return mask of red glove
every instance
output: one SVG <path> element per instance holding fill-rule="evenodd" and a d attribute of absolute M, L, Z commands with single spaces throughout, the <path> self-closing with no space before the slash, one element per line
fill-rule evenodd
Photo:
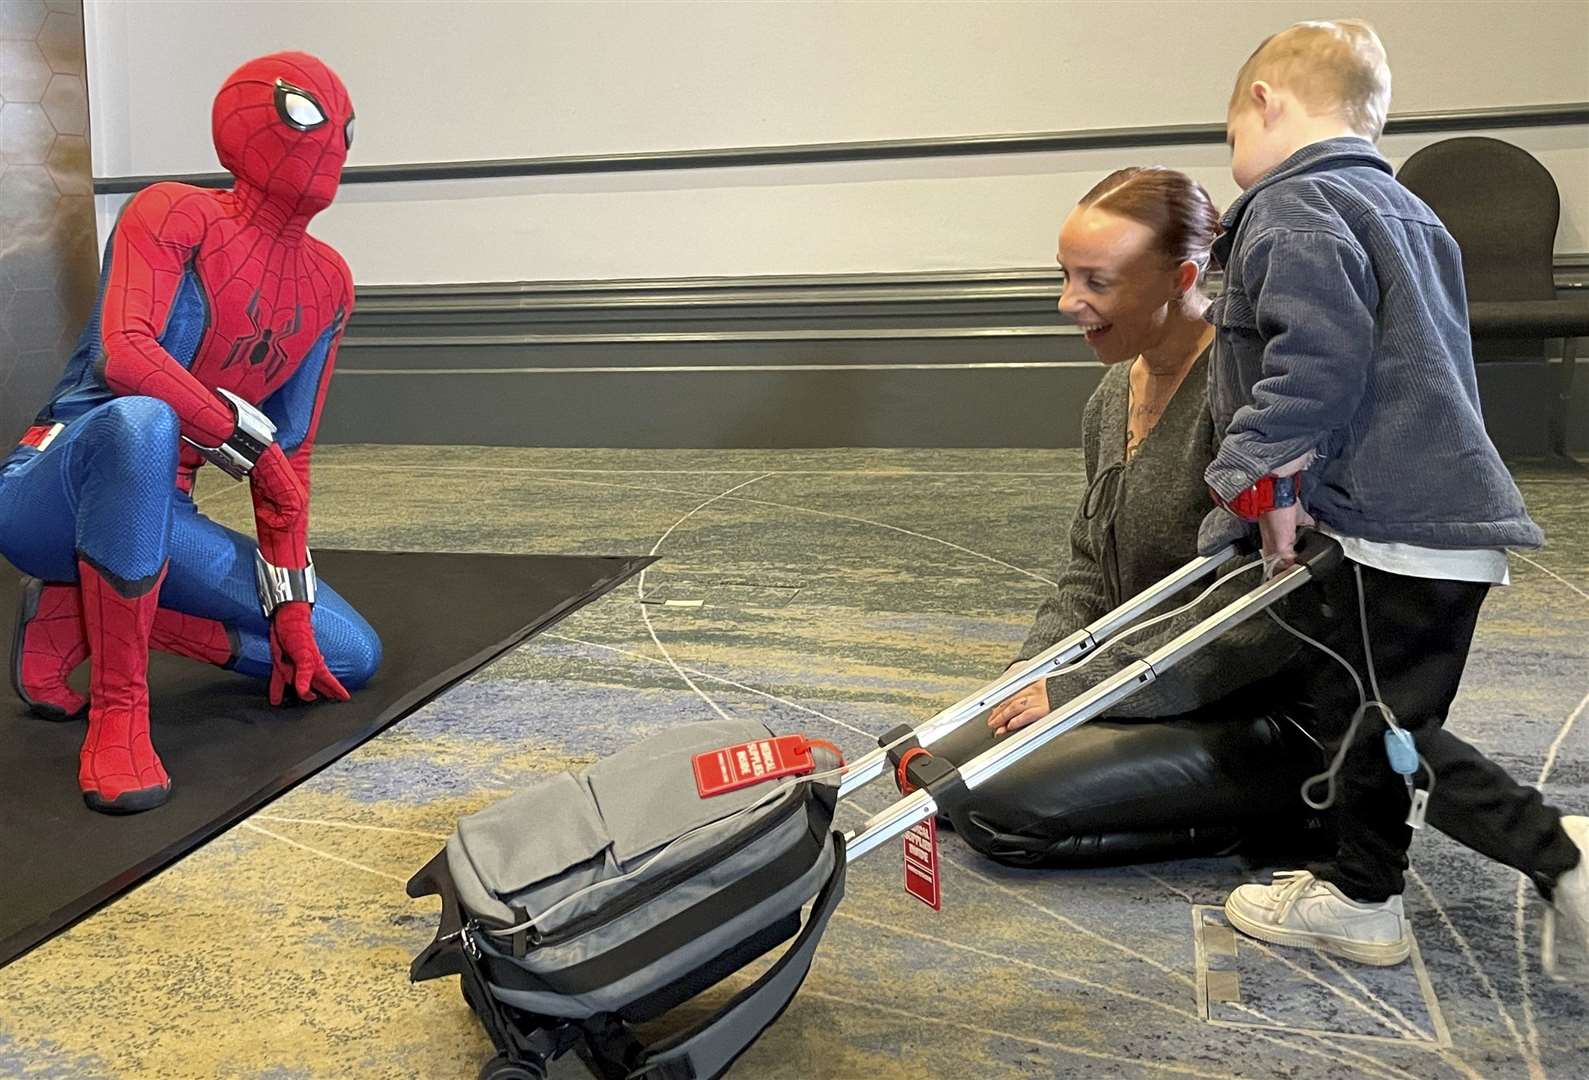
<path fill-rule="evenodd" d="M 269 699 L 272 706 L 282 704 L 285 689 L 290 686 L 299 700 L 307 702 L 316 700 L 319 693 L 335 701 L 348 701 L 351 695 L 330 672 L 317 645 L 312 626 L 311 605 L 303 601 L 287 601 L 276 608 L 271 618 L 270 641 L 273 665 L 269 688 Z"/>

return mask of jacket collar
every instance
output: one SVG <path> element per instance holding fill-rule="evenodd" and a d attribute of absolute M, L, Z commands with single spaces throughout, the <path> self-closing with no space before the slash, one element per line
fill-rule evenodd
<path fill-rule="evenodd" d="M 1233 202 L 1221 220 L 1221 234 L 1215 239 L 1212 249 L 1215 260 L 1222 266 L 1227 265 L 1235 240 L 1238 225 L 1252 199 L 1260 192 L 1279 181 L 1302 174 L 1350 165 L 1365 165 L 1393 174 L 1390 164 L 1367 139 L 1359 137 L 1337 137 L 1304 146 L 1264 175 Z"/>
<path fill-rule="evenodd" d="M 1252 199 L 1264 189 L 1282 180 L 1306 173 L 1356 164 L 1378 168 L 1388 174 L 1393 174 L 1393 168 L 1368 139 L 1349 136 L 1323 140 L 1303 147 L 1265 174 L 1232 203 L 1221 221 L 1227 233 L 1232 231 Z"/>

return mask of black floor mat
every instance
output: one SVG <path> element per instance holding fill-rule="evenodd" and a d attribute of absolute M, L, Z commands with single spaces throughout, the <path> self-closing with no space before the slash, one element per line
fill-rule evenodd
<path fill-rule="evenodd" d="M 172 797 L 162 808 L 129 817 L 111 817 L 88 810 L 76 788 L 77 754 L 86 727 L 82 721 L 54 723 L 32 716 L 0 681 L 0 967 L 9 962 L 341 756 L 521 642 L 619 584 L 650 562 L 650 558 L 324 551 L 315 552 L 318 572 L 368 619 L 382 637 L 384 660 L 376 679 L 347 703 L 270 709 L 261 683 L 183 659 L 156 655 L 151 664 L 154 742 L 173 780 Z M 0 573 L 0 657 L 9 656 L 18 581 Z"/>

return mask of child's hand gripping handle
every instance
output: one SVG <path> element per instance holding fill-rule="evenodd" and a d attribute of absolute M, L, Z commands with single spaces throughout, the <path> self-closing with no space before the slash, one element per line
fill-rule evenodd
<path fill-rule="evenodd" d="M 1298 531 L 1295 549 L 1295 564 L 1306 566 L 1311 580 L 1319 580 L 1333 573 L 1343 559 L 1342 549 L 1337 541 L 1314 528 L 1305 528 Z"/>

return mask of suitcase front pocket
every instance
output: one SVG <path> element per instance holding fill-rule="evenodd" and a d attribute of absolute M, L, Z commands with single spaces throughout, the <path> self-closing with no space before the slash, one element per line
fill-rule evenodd
<path fill-rule="evenodd" d="M 458 836 L 483 886 L 498 898 L 508 902 L 536 885 L 603 854 L 612 842 L 586 785 L 567 772 L 540 779 L 533 787 L 459 821 Z"/>
<path fill-rule="evenodd" d="M 587 769 L 586 777 L 611 841 L 613 858 L 626 867 L 635 859 L 699 827 L 717 822 L 767 796 L 775 785 L 766 782 L 704 799 L 697 792 L 692 763 L 693 755 L 730 745 L 771 737 L 771 733 L 760 723 L 736 721 L 693 724 L 656 735 L 624 752 L 599 761 Z"/>

